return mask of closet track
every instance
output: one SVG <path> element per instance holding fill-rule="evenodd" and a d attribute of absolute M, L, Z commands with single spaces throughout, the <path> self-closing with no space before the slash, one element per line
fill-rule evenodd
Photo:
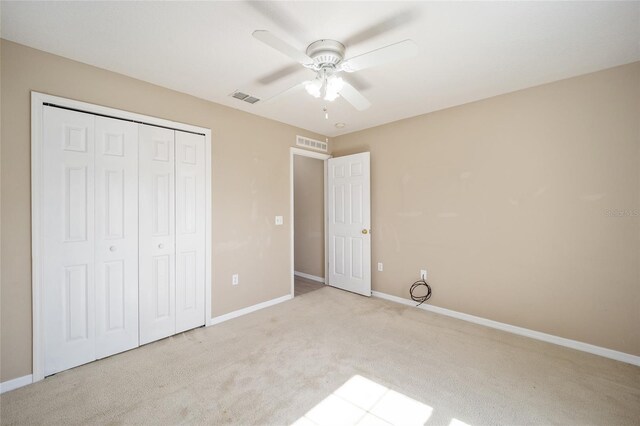
<path fill-rule="evenodd" d="M 81 113 L 113 119 L 151 126 L 165 129 L 174 130 L 197 135 L 205 136 L 205 134 L 197 132 L 165 126 L 150 123 L 136 120 L 128 119 L 120 117 L 104 114 L 86 111 L 79 109 L 63 106 L 52 103 L 47 102 L 43 102 L 42 105 Z"/>

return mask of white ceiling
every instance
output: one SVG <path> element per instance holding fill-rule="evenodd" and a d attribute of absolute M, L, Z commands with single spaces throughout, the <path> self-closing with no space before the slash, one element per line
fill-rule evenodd
<path fill-rule="evenodd" d="M 217 2 L 16 2 L 2 1 L 1 34 L 3 38 L 316 132 L 328 136 L 334 136 L 544 83 L 640 60 L 640 2 Z M 419 45 L 419 57 L 351 74 L 345 77 L 373 103 L 369 110 L 358 112 L 341 98 L 331 103 L 312 98 L 303 91 L 270 103 L 248 104 L 228 96 L 237 89 L 265 99 L 309 78 L 309 71 L 250 36 L 255 29 L 267 29 L 301 50 L 317 39 L 327 38 L 345 42 L 348 58 L 410 37 Z M 284 68 L 297 71 L 269 84 L 261 82 Z M 321 108 L 328 105 L 330 120 L 325 119 Z M 335 129 L 335 122 L 347 123 L 344 129 Z"/>

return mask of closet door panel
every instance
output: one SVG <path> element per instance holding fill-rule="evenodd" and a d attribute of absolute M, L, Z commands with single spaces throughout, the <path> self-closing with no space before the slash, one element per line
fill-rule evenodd
<path fill-rule="evenodd" d="M 138 125 L 131 122 L 101 117 L 95 117 L 95 201 L 96 233 L 95 260 L 96 274 L 96 356 L 100 358 L 130 349 L 138 346 Z"/>
<path fill-rule="evenodd" d="M 175 334 L 175 190 L 174 131 L 147 125 L 139 125 L 139 293 L 140 343 L 143 344 Z"/>
<path fill-rule="evenodd" d="M 176 156 L 176 333 L 204 325 L 205 321 L 205 198 L 205 136 L 176 131 L 176 144 L 175 148 Z"/>
<path fill-rule="evenodd" d="M 43 301 L 45 332 L 45 376 L 95 360 L 95 341 L 94 302 L 95 296 L 94 261 L 94 116 L 53 107 L 43 106 L 43 132 L 42 193 L 43 241 L 42 254 Z"/>

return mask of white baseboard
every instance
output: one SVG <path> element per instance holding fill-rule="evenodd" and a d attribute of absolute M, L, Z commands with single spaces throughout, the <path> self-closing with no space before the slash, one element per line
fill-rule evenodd
<path fill-rule="evenodd" d="M 422 304 L 418 308 L 428 311 L 444 315 L 504 331 L 515 334 L 559 345 L 616 360 L 634 365 L 640 366 L 640 356 L 638 356 L 594 345 L 549 334 L 487 319 L 431 305 Z M 375 291 L 373 291 L 372 296 L 402 304 L 415 307 L 416 303 L 411 300 Z"/>
<path fill-rule="evenodd" d="M 32 383 L 33 382 L 31 374 L 24 376 L 20 377 L 0 383 L 0 394 L 22 387 Z"/>
<path fill-rule="evenodd" d="M 294 271 L 294 275 L 303 278 L 319 282 L 324 284 L 325 282 L 325 278 L 313 275 L 300 272 L 296 271 Z"/>
<path fill-rule="evenodd" d="M 287 301 L 294 297 L 290 294 L 274 299 L 241 309 L 222 315 L 210 319 L 207 325 L 209 326 L 221 323 L 256 311 L 262 309 Z"/>

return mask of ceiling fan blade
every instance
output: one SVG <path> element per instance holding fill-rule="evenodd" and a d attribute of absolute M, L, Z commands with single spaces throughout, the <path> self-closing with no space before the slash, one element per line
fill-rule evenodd
<path fill-rule="evenodd" d="M 262 103 L 270 103 L 299 90 L 304 88 L 308 81 L 304 81 L 293 86 L 281 92 L 280 92 L 269 98 L 264 100 Z"/>
<path fill-rule="evenodd" d="M 339 92 L 340 96 L 342 97 L 355 108 L 360 111 L 368 109 L 372 104 L 357 90 L 350 84 L 345 81 L 342 88 Z"/>
<path fill-rule="evenodd" d="M 265 1 L 245 1 L 241 2 L 252 9 L 274 24 L 279 29 L 298 41 L 303 42 L 313 39 L 313 35 L 309 34 L 308 27 L 304 25 L 296 19 L 290 11 L 287 4 L 283 2 Z"/>
<path fill-rule="evenodd" d="M 252 36 L 296 61 L 304 65 L 313 63 L 312 59 L 304 53 L 298 50 L 266 30 L 257 30 L 253 32 Z"/>
<path fill-rule="evenodd" d="M 409 23 L 418 19 L 420 15 L 420 8 L 410 8 L 412 9 L 407 9 L 393 15 L 385 18 L 378 22 L 360 30 L 346 39 L 342 40 L 343 44 L 346 46 L 351 46 L 363 42 L 400 27 L 408 25 Z"/>
<path fill-rule="evenodd" d="M 418 51 L 417 44 L 411 40 L 406 40 L 384 47 L 372 51 L 349 59 L 340 64 L 341 70 L 348 72 L 353 72 L 399 60 L 409 58 L 417 55 Z"/>
<path fill-rule="evenodd" d="M 361 92 L 369 89 L 373 86 L 369 81 L 360 74 L 351 73 L 348 78 L 351 85 L 357 90 Z"/>
<path fill-rule="evenodd" d="M 298 64 L 292 64 L 281 68 L 268 74 L 266 74 L 257 79 L 260 84 L 267 85 L 284 78 L 289 76 L 293 74 L 301 72 L 305 68 L 301 68 Z"/>

